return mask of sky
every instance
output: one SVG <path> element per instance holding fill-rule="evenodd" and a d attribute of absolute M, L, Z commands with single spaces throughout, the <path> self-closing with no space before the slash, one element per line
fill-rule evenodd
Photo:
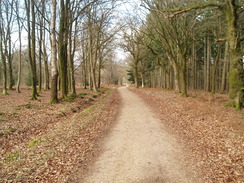
<path fill-rule="evenodd" d="M 145 13 L 143 14 L 141 10 L 143 8 L 139 5 L 141 4 L 140 0 L 125 0 L 128 2 L 118 2 L 119 5 L 116 8 L 116 18 L 115 22 L 125 23 L 130 19 L 134 17 L 145 19 Z M 116 60 L 120 61 L 125 59 L 127 55 L 122 49 L 117 46 L 116 50 L 115 48 Z M 15 27 L 14 33 L 12 36 L 12 41 L 15 42 L 15 48 L 17 51 L 19 43 L 18 40 L 18 34 L 17 27 Z M 27 44 L 27 33 L 23 28 L 22 35 L 22 42 L 23 46 L 26 46 Z M 116 36 L 117 41 L 119 42 L 121 38 L 119 35 L 120 34 L 119 32 Z"/>
<path fill-rule="evenodd" d="M 134 16 L 135 17 L 139 20 L 145 20 L 145 9 L 142 9 L 144 8 L 140 6 L 141 4 L 141 0 L 127 0 L 127 2 L 121 3 L 119 7 L 117 8 L 118 14 L 120 21 L 124 23 L 128 23 L 131 18 L 132 20 Z M 116 54 L 116 58 L 120 61 L 126 59 L 126 58 L 128 55 L 128 53 L 125 53 L 121 48 L 117 47 L 116 51 L 115 49 Z M 119 36 L 120 32 L 117 36 L 117 39 L 120 39 L 122 38 Z M 119 41 L 121 40 L 117 40 Z"/>

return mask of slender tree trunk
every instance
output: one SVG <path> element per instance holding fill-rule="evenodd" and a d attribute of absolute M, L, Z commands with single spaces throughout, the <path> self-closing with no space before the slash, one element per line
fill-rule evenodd
<path fill-rule="evenodd" d="M 206 91 L 210 92 L 211 90 L 211 86 L 210 81 L 211 81 L 210 77 L 211 69 L 211 46 L 210 37 L 208 34 L 207 41 L 207 66 L 206 70 L 207 68 L 206 75 L 207 73 L 207 78 Z"/>
<path fill-rule="evenodd" d="M 204 40 L 204 90 L 207 91 L 207 86 L 208 86 L 207 82 L 208 78 L 207 75 L 208 77 L 207 72 L 207 40 L 205 35 Z"/>
<path fill-rule="evenodd" d="M 31 55 L 32 71 L 32 95 L 31 99 L 34 100 L 36 100 L 37 95 L 36 80 L 36 55 L 35 50 L 36 46 L 35 31 L 35 26 L 36 28 L 35 23 L 36 25 L 35 18 L 35 1 L 33 0 L 31 0 L 31 8 L 32 24 L 32 29 L 31 42 L 32 40 L 31 47 Z"/>
<path fill-rule="evenodd" d="M 197 89 L 197 68 L 196 53 L 196 46 L 194 42 L 193 47 L 193 48 L 192 52 L 193 50 L 192 61 L 192 77 L 193 75 L 192 80 L 192 87 L 194 90 Z"/>
<path fill-rule="evenodd" d="M 22 56 L 21 58 L 22 50 L 22 44 L 21 31 L 20 18 L 19 16 L 18 5 L 16 1 L 17 20 L 18 26 L 19 45 L 18 60 L 18 76 L 16 88 L 16 92 L 19 93 L 20 93 L 20 89 L 21 73 L 21 62 Z"/>
<path fill-rule="evenodd" d="M 226 42 L 225 45 L 225 51 L 224 60 L 222 72 L 221 88 L 220 92 L 223 93 L 225 93 L 226 85 L 227 66 L 228 64 L 227 65 L 228 59 L 228 42 Z"/>
<path fill-rule="evenodd" d="M 42 20 L 40 22 L 40 30 L 39 34 L 40 33 L 39 48 L 39 83 L 38 92 L 41 93 L 42 87 L 42 46 L 43 34 L 43 30 L 42 32 L 43 27 Z"/>
<path fill-rule="evenodd" d="M 46 48 L 46 32 L 44 27 L 43 32 L 43 39 L 41 40 L 42 48 L 43 52 L 42 53 L 44 68 L 44 89 L 45 91 L 50 89 L 49 84 L 49 73 L 48 58 Z M 44 17 L 45 13 L 45 6 L 46 0 L 42 0 L 42 14 Z M 42 24 L 43 25 L 45 26 L 45 23 L 44 18 L 41 18 Z"/>
<path fill-rule="evenodd" d="M 99 58 L 98 71 L 98 88 L 102 87 L 101 86 L 101 73 L 102 63 L 102 59 L 100 54 Z"/>
<path fill-rule="evenodd" d="M 26 12 L 27 16 L 27 20 L 28 38 L 28 57 L 30 68 L 31 77 L 32 85 L 32 91 L 31 98 L 32 100 L 36 100 L 37 98 L 36 79 L 36 72 L 35 55 L 35 13 L 34 4 L 34 0 L 25 0 Z M 30 24 L 31 23 L 30 18 L 30 13 L 31 11 L 32 21 L 32 29 Z"/>
<path fill-rule="evenodd" d="M 216 84 L 216 76 L 217 68 L 219 60 L 221 53 L 221 48 L 219 43 L 218 45 L 218 49 L 216 57 L 214 62 L 214 66 L 212 72 L 212 84 L 211 93 L 214 94 L 215 94 Z"/>
<path fill-rule="evenodd" d="M 58 82 L 58 78 L 57 61 L 57 54 L 56 37 L 56 8 L 57 4 L 56 0 L 52 0 L 52 12 L 51 29 L 51 52 L 52 56 L 51 65 L 51 73 L 52 77 L 51 82 L 51 96 L 50 103 L 58 103 L 58 90 L 57 86 Z"/>
<path fill-rule="evenodd" d="M 180 92 L 179 81 L 179 71 L 178 67 L 176 63 L 173 64 L 174 74 L 174 78 L 175 90 L 176 92 Z"/>
<path fill-rule="evenodd" d="M 69 34 L 69 53 L 68 55 L 69 59 L 68 57 L 69 65 L 69 72 L 70 86 L 71 92 L 72 94 L 76 94 L 75 84 L 74 69 L 73 57 L 73 53 L 74 51 L 72 49 L 72 25 L 71 23 Z M 75 39 L 74 42 L 73 46 L 75 47 Z M 73 49 L 75 49 L 74 47 Z"/>
<path fill-rule="evenodd" d="M 142 86 L 143 89 L 145 86 L 145 79 L 143 73 L 141 73 Z"/>
<path fill-rule="evenodd" d="M 170 82 L 171 84 L 170 79 L 170 71 L 167 71 L 166 74 L 166 89 L 169 89 L 167 90 L 171 89 L 171 87 Z"/>
<path fill-rule="evenodd" d="M 181 84 L 182 88 L 182 96 L 188 97 L 186 96 L 188 96 L 187 91 L 187 85 L 186 70 L 186 60 L 184 60 L 183 62 L 182 60 L 182 65 L 183 63 L 181 70 L 181 76 L 182 86 Z"/>
<path fill-rule="evenodd" d="M 135 76 L 134 80 L 135 78 L 135 88 L 139 88 L 138 74 L 138 70 L 137 66 L 138 65 L 134 66 L 134 75 L 135 73 L 134 78 Z"/>
<path fill-rule="evenodd" d="M 2 39 L 3 37 L 2 27 L 0 24 L 0 50 L 2 65 L 3 86 L 3 95 L 8 95 L 7 90 L 7 78 L 6 63 L 6 59 L 5 55 L 3 51 Z M 0 16 L 1 14 L 1 3 L 0 5 Z M 1 21 L 0 23 L 1 25 Z"/>
<path fill-rule="evenodd" d="M 49 84 L 49 73 L 48 62 L 48 58 L 45 46 L 47 45 L 45 45 L 45 41 L 44 39 L 42 43 L 43 45 L 43 53 L 44 69 L 44 90 L 48 90 L 50 89 Z"/>
<path fill-rule="evenodd" d="M 9 29 L 8 32 L 8 53 L 7 57 L 8 63 L 8 71 L 9 77 L 8 88 L 9 90 L 13 90 L 13 81 L 12 66 L 12 54 L 11 39 L 11 33 Z"/>
<path fill-rule="evenodd" d="M 7 90 L 7 76 L 6 59 L 3 48 L 3 29 L 2 18 L 3 20 L 2 13 L 2 1 L 0 0 L 0 56 L 1 56 L 0 58 L 2 62 L 2 68 L 3 84 L 3 95 L 8 95 Z"/>

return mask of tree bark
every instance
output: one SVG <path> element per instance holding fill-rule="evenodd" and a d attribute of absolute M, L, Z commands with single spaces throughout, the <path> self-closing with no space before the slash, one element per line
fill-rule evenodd
<path fill-rule="evenodd" d="M 5 54 L 3 48 L 3 23 L 2 18 L 3 20 L 2 13 L 2 1 L 0 0 L 0 56 L 2 63 L 3 85 L 3 95 L 8 95 L 7 90 L 7 75 L 6 60 Z"/>
<path fill-rule="evenodd" d="M 211 85 L 210 80 L 211 82 L 210 74 L 211 76 L 210 72 L 211 74 L 211 46 L 210 37 L 208 34 L 207 41 L 207 69 L 206 67 L 207 71 L 206 72 L 207 78 L 206 91 L 210 92 L 211 90 Z"/>
<path fill-rule="evenodd" d="M 67 79 L 67 43 L 68 45 L 67 41 L 68 27 L 67 23 L 68 25 L 67 9 L 67 1 L 65 5 L 65 3 L 64 0 L 60 0 L 60 9 L 61 13 L 59 31 L 59 37 L 58 41 L 59 51 L 59 74 L 60 82 L 61 98 L 66 98 L 68 94 Z"/>
<path fill-rule="evenodd" d="M 228 42 L 225 43 L 225 48 L 224 61 L 222 71 L 221 87 L 221 88 L 220 92 L 223 93 L 225 93 L 226 85 L 227 66 L 228 64 L 227 65 L 228 61 Z"/>
<path fill-rule="evenodd" d="M 134 75 L 135 79 L 134 77 L 135 81 L 135 88 L 139 88 L 138 74 L 138 68 L 136 64 L 134 67 Z"/>
<path fill-rule="evenodd" d="M 239 40 L 239 36 L 237 32 L 237 6 L 235 1 L 233 0 L 226 0 L 225 12 L 227 23 L 227 38 L 229 45 L 230 70 L 229 75 L 229 89 L 230 103 L 231 103 L 238 109 L 240 109 L 244 104 L 243 92 L 242 88 L 244 87 L 244 71 L 242 58 L 242 54 L 240 50 L 240 46 L 238 40 Z M 240 98 L 237 101 L 236 98 Z M 238 97 L 238 93 L 239 95 L 241 97 Z"/>
<path fill-rule="evenodd" d="M 51 29 L 51 52 L 52 56 L 51 61 L 51 73 L 52 77 L 51 82 L 51 96 L 50 103 L 55 104 L 53 103 L 58 103 L 58 90 L 57 86 L 58 82 L 58 78 L 57 61 L 57 53 L 56 36 L 56 8 L 57 4 L 56 0 L 52 0 L 52 12 Z"/>
<path fill-rule="evenodd" d="M 20 93 L 20 89 L 21 75 L 21 63 L 22 55 L 21 57 L 22 51 L 22 44 L 21 31 L 20 16 L 19 18 L 18 2 L 16 2 L 16 12 L 17 18 L 18 28 L 19 44 L 18 60 L 18 77 L 16 87 L 16 92 L 19 93 Z"/>
<path fill-rule="evenodd" d="M 216 57 L 214 61 L 214 65 L 212 71 L 212 84 L 211 93 L 214 94 L 215 94 L 216 86 L 216 74 L 219 61 L 221 53 L 221 47 L 219 43 L 218 45 L 218 49 Z"/>
<path fill-rule="evenodd" d="M 2 39 L 3 37 L 2 27 L 0 24 L 0 50 L 2 65 L 3 65 L 2 68 L 3 68 L 2 71 L 3 69 L 2 73 L 3 75 L 2 74 L 3 78 L 3 95 L 8 95 L 7 90 L 7 72 L 6 63 L 6 59 L 5 55 L 3 51 Z M 0 5 L 0 16 L 1 14 L 1 3 Z"/>

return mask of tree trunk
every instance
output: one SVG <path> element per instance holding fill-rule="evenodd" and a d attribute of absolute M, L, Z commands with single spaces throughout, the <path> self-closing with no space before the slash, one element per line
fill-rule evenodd
<path fill-rule="evenodd" d="M 68 55 L 69 59 L 68 57 L 69 65 L 69 74 L 70 86 L 71 92 L 72 94 L 76 94 L 75 84 L 74 69 L 74 62 L 73 64 L 74 60 L 73 62 L 74 55 L 72 54 L 74 54 L 74 50 L 72 50 L 72 28 L 72 24 L 70 25 L 69 38 L 69 53 Z M 74 42 L 73 47 L 74 47 L 73 49 L 75 49 L 75 39 Z"/>
<path fill-rule="evenodd" d="M 211 90 L 211 86 L 210 82 L 211 78 L 210 80 L 211 66 L 211 46 L 210 37 L 208 34 L 207 41 L 207 65 L 206 70 L 207 68 L 206 72 L 207 78 L 206 91 L 210 92 Z"/>
<path fill-rule="evenodd" d="M 3 20 L 2 13 L 2 3 L 0 0 L 0 53 L 2 64 L 3 84 L 3 95 L 8 95 L 7 90 L 7 77 L 6 64 L 6 60 L 5 55 L 3 49 L 3 29 L 2 18 Z"/>
<path fill-rule="evenodd" d="M 181 83 L 182 89 L 182 96 L 188 97 L 186 96 L 188 96 L 187 91 L 187 86 L 186 71 L 186 60 L 183 60 L 182 63 L 181 73 L 181 77 L 182 85 Z"/>
<path fill-rule="evenodd" d="M 145 79 L 143 73 L 141 73 L 142 84 L 142 88 L 146 87 L 145 86 Z"/>
<path fill-rule="evenodd" d="M 221 84 L 221 88 L 220 92 L 223 93 L 225 93 L 226 85 L 227 66 L 228 64 L 227 65 L 228 61 L 228 42 L 226 42 L 225 47 L 224 64 L 223 62 L 222 77 Z"/>
<path fill-rule="evenodd" d="M 38 92 L 41 93 L 42 87 L 42 46 L 43 34 L 43 30 L 42 32 L 43 27 L 42 20 L 40 22 L 40 30 L 39 34 L 40 33 L 39 48 L 39 83 Z"/>
<path fill-rule="evenodd" d="M 101 86 L 101 72 L 102 64 L 102 60 L 101 56 L 99 56 L 99 60 L 98 71 L 98 88 L 102 87 Z"/>
<path fill-rule="evenodd" d="M 239 37 L 237 31 L 237 6 L 233 0 L 226 0 L 226 6 L 225 13 L 227 21 L 227 40 L 229 44 L 229 54 L 230 62 L 229 83 L 229 89 L 230 103 L 238 109 L 240 109 L 244 104 L 243 94 L 244 80 L 244 71 L 242 58 L 242 54 L 240 50 L 240 46 L 238 40 Z M 238 100 L 235 99 L 238 98 Z M 238 96 L 239 93 L 239 98 Z"/>
<path fill-rule="evenodd" d="M 43 40 L 43 53 L 44 69 L 44 90 L 48 90 L 50 89 L 49 84 L 49 72 L 48 59 L 46 50 L 45 45 L 45 41 Z"/>
<path fill-rule="evenodd" d="M 179 81 L 179 71 L 178 67 L 176 63 L 173 64 L 174 74 L 174 78 L 175 90 L 176 92 L 180 92 Z"/>
<path fill-rule="evenodd" d="M 217 68 L 219 61 L 219 60 L 221 53 L 221 48 L 219 43 L 218 45 L 218 49 L 216 57 L 214 62 L 214 66 L 212 72 L 212 85 L 211 92 L 214 96 L 215 93 L 216 85 L 216 76 Z"/>
<path fill-rule="evenodd" d="M 196 53 L 196 46 L 194 42 L 193 47 L 193 48 L 192 52 L 193 50 L 192 61 L 192 77 L 193 75 L 192 80 L 192 87 L 194 90 L 197 89 L 197 68 Z"/>
<path fill-rule="evenodd" d="M 134 77 L 136 78 L 134 78 L 135 82 L 135 88 L 139 88 L 138 74 L 138 70 L 137 66 L 138 65 L 134 66 L 134 75 L 135 73 Z"/>
<path fill-rule="evenodd" d="M 25 4 L 27 17 L 27 21 L 28 37 L 28 57 L 30 68 L 31 77 L 32 85 L 32 89 L 31 100 L 36 100 L 37 98 L 36 80 L 36 71 L 35 54 L 35 9 L 34 0 L 29 0 L 25 0 Z M 30 13 L 31 11 L 32 20 L 31 22 L 30 18 Z M 30 25 L 30 24 L 32 21 L 32 29 Z"/>
<path fill-rule="evenodd" d="M 52 0 L 52 12 L 51 29 L 51 52 L 52 56 L 51 61 L 51 73 L 52 77 L 51 82 L 51 96 L 50 103 L 55 104 L 53 103 L 58 103 L 58 92 L 57 88 L 58 80 L 57 60 L 57 54 L 56 37 L 56 4 L 57 4 L 56 0 Z"/>
<path fill-rule="evenodd" d="M 207 81 L 207 77 L 208 79 L 207 74 L 207 40 L 205 35 L 204 40 L 204 90 L 207 91 L 207 85 L 208 87 Z"/>
<path fill-rule="evenodd" d="M 2 64 L 3 82 L 3 95 L 8 95 L 7 90 L 7 77 L 6 64 L 6 60 L 5 55 L 3 51 L 2 39 L 3 35 L 2 35 L 3 33 L 1 27 L 2 27 L 0 24 L 0 51 Z M 1 10 L 1 3 L 0 5 L 0 12 Z M 0 13 L 1 15 L 1 11 Z"/>
<path fill-rule="evenodd" d="M 68 25 L 67 9 L 67 4 L 64 3 L 64 0 L 60 0 L 60 7 L 61 15 L 60 19 L 59 36 L 58 42 L 59 50 L 59 69 L 60 75 L 59 73 L 60 81 L 60 86 L 61 94 L 61 98 L 66 98 L 68 94 L 67 79 L 67 41 Z"/>
<path fill-rule="evenodd" d="M 21 73 L 21 62 L 22 56 L 21 58 L 22 50 L 22 45 L 21 30 L 20 19 L 19 15 L 18 4 L 16 1 L 16 9 L 17 13 L 16 11 L 17 18 L 18 28 L 19 44 L 18 60 L 18 76 L 16 88 L 16 92 L 19 93 L 20 93 L 20 89 Z"/>
<path fill-rule="evenodd" d="M 13 90 L 13 82 L 14 84 L 13 80 L 12 67 L 12 54 L 11 39 L 11 33 L 9 29 L 8 32 L 8 53 L 7 57 L 8 63 L 8 69 L 9 79 L 8 88 L 9 90 Z"/>

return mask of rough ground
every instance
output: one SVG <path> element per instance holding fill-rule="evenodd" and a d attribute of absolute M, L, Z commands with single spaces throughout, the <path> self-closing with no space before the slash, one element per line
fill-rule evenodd
<path fill-rule="evenodd" d="M 179 143 L 182 144 L 184 151 L 188 153 L 189 161 L 193 161 L 197 168 L 195 172 L 199 172 L 205 183 L 224 183 L 228 182 L 235 183 L 243 183 L 244 181 L 244 110 L 238 111 L 230 107 L 224 107 L 228 100 L 228 95 L 215 94 L 214 96 L 209 93 L 201 91 L 190 92 L 190 97 L 183 97 L 176 93 L 158 88 L 154 89 L 144 88 L 146 89 L 132 89 L 133 92 L 137 93 L 140 97 L 144 99 L 147 103 L 159 117 L 163 123 L 167 132 L 174 135 Z"/>
<path fill-rule="evenodd" d="M 112 182 L 139 183 L 196 182 L 213 183 L 244 183 L 244 110 L 238 111 L 224 106 L 228 99 L 226 95 L 217 94 L 213 96 L 202 91 L 190 93 L 190 97 L 185 98 L 171 91 L 160 89 L 130 89 L 120 88 L 120 95 L 117 90 L 104 90 L 97 93 L 81 89 L 77 90 L 80 95 L 72 101 L 63 101 L 59 104 L 55 105 L 48 104 L 49 98 L 49 92 L 43 92 L 37 101 L 29 101 L 31 90 L 22 90 L 22 94 L 17 94 L 13 91 L 9 91 L 9 96 L 0 95 L 0 182 L 24 182 L 55 183 L 74 182 L 87 183 L 91 182 L 102 183 Z M 121 105 L 121 94 L 123 98 L 123 104 Z"/>
<path fill-rule="evenodd" d="M 194 175 L 194 167 L 186 163 L 187 156 L 174 136 L 168 133 L 165 129 L 163 123 L 167 123 L 167 118 L 161 121 L 151 110 L 144 101 L 135 94 L 124 87 L 119 89 L 119 91 L 122 97 L 123 105 L 116 125 L 109 136 L 106 140 L 104 146 L 104 151 L 95 163 L 93 167 L 90 168 L 88 176 L 77 182 L 86 183 L 180 183 L 201 182 L 201 180 Z"/>
<path fill-rule="evenodd" d="M 49 183 L 62 183 L 72 179 L 77 169 L 85 169 L 87 165 L 99 151 L 97 144 L 110 129 L 115 120 L 119 110 L 120 98 L 117 90 L 103 89 L 97 93 L 82 89 L 78 90 L 79 95 L 73 100 L 62 101 L 61 103 L 53 105 L 48 104 L 49 96 L 49 92 L 43 92 L 37 101 L 29 101 L 31 90 L 22 89 L 22 94 L 16 94 L 15 91 L 9 91 L 10 95 L 6 96 L 0 95 L 0 107 L 1 111 L 0 120 L 0 183 L 13 182 L 24 183 L 28 182 Z"/>

